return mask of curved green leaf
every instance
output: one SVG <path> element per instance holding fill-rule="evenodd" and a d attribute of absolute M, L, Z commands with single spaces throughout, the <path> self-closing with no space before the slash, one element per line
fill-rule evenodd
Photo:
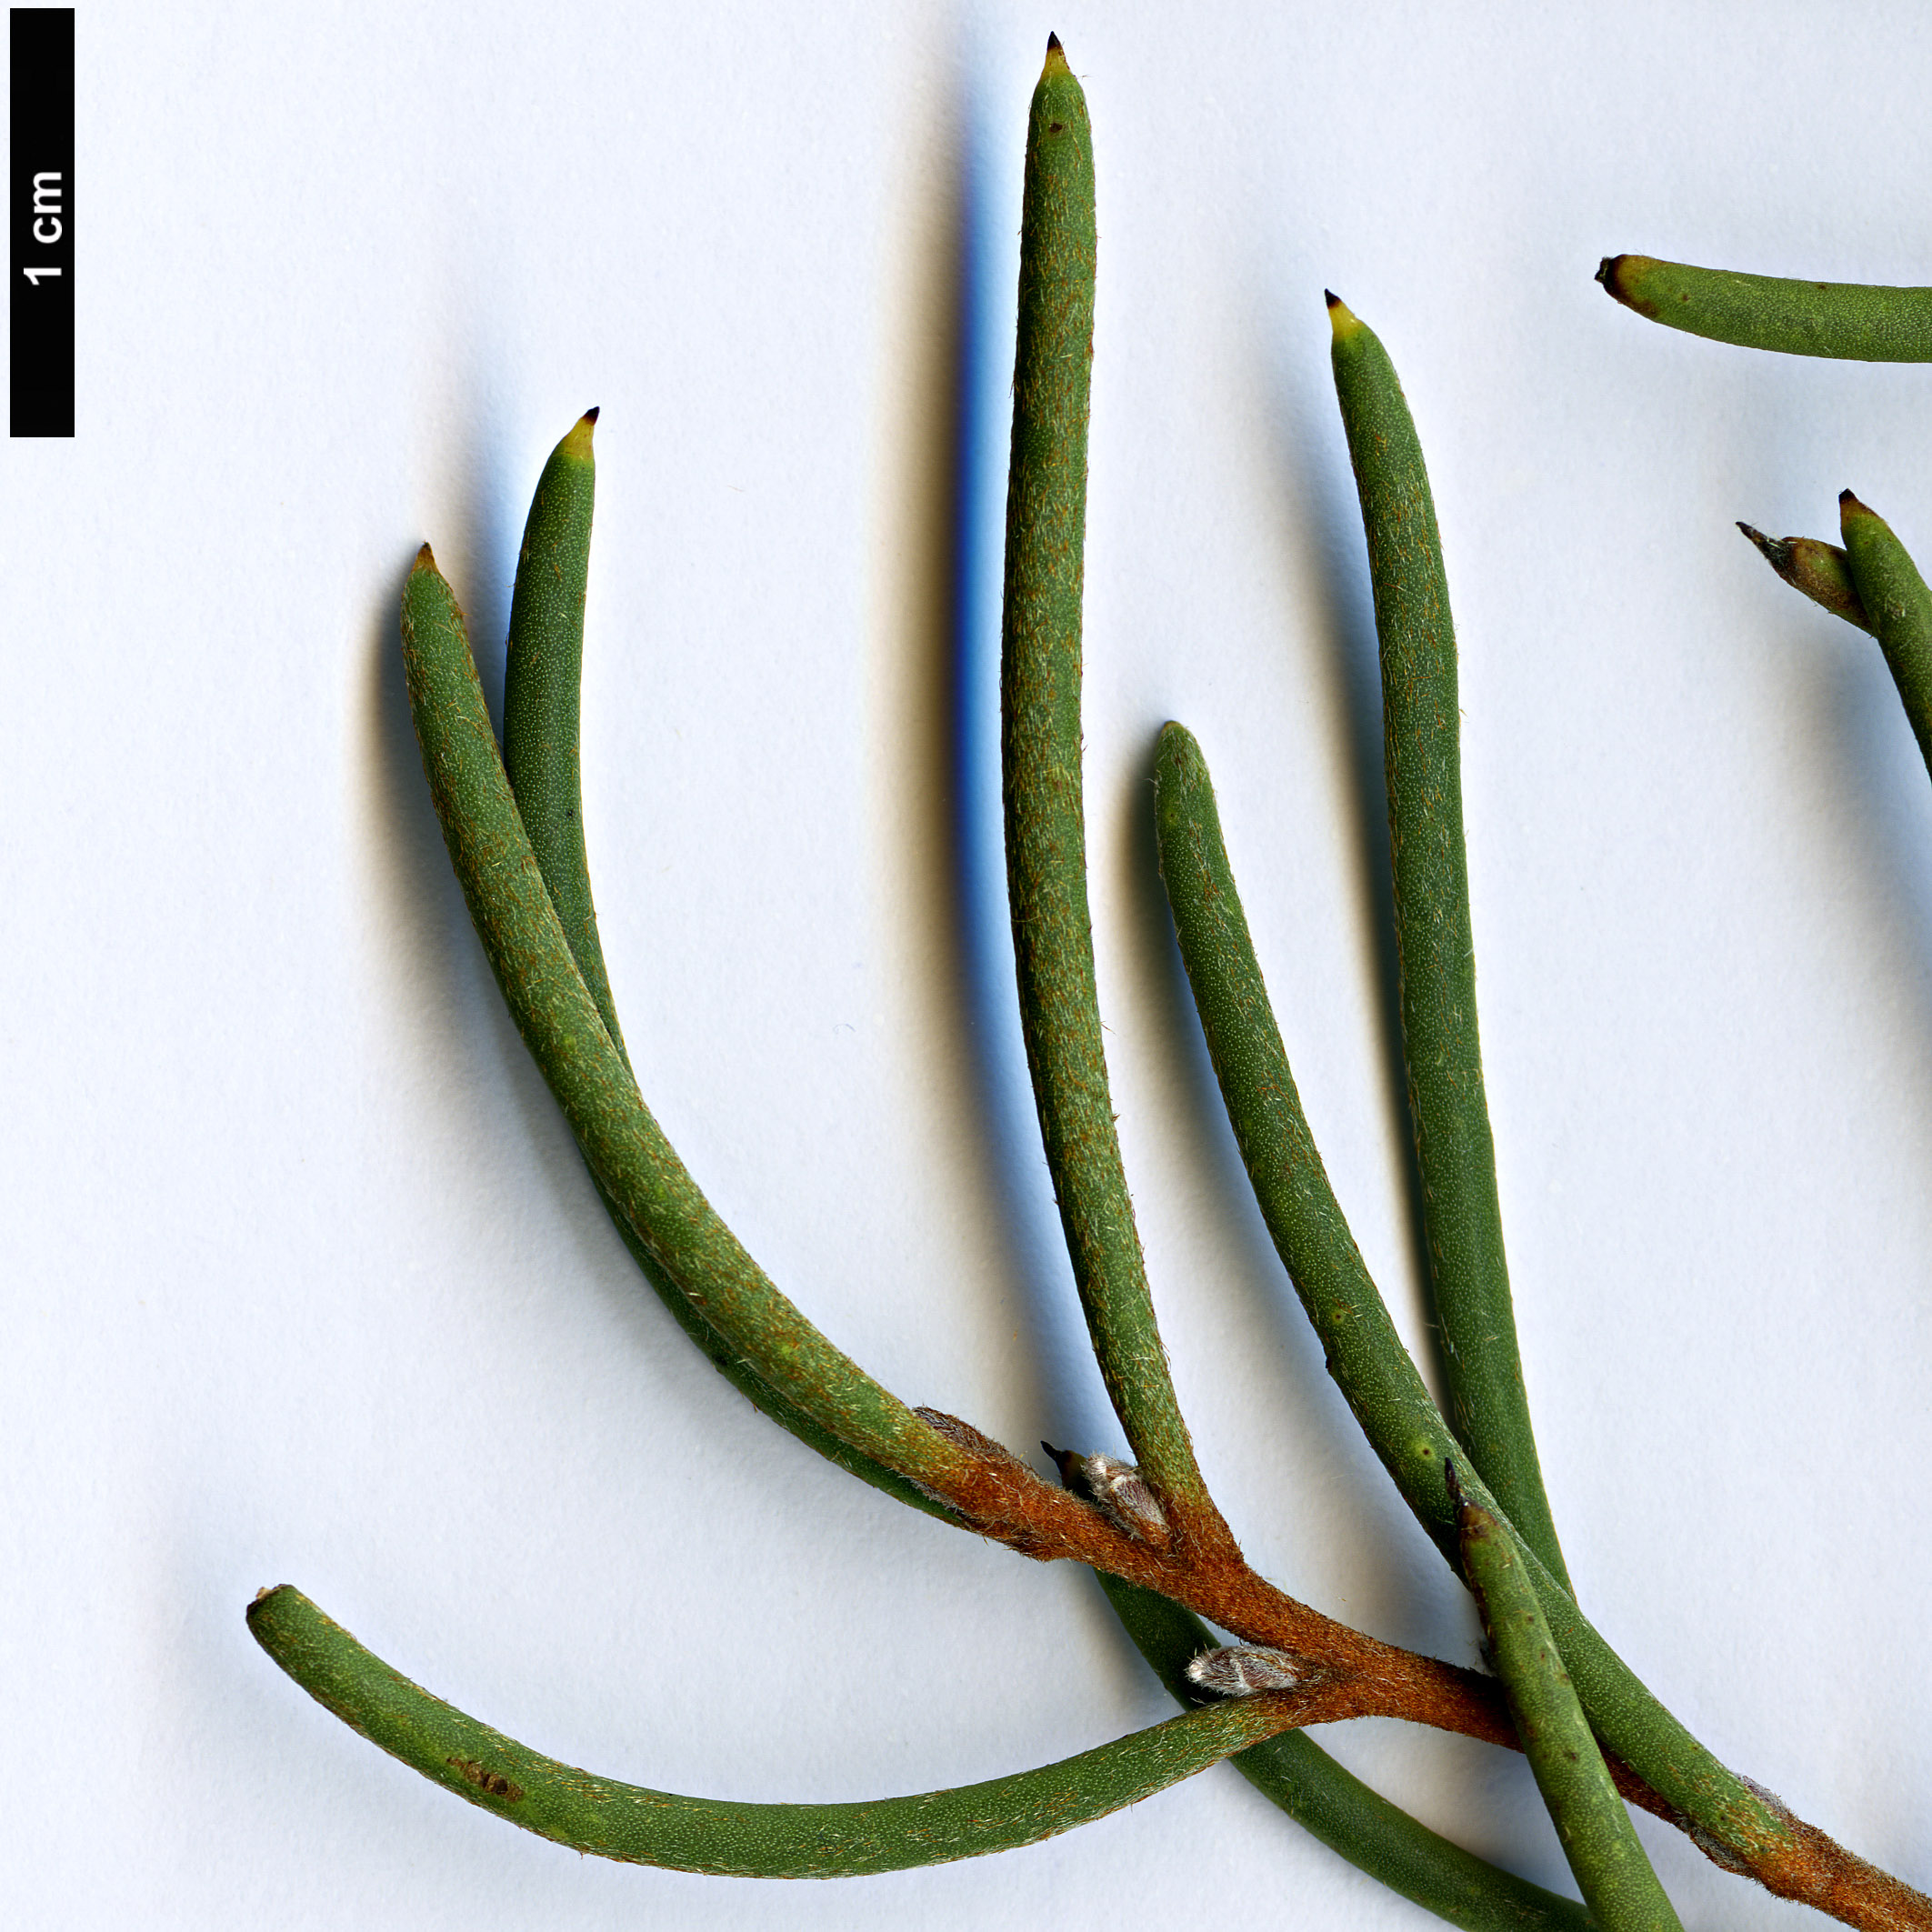
<path fill-rule="evenodd" d="M 250 1629 L 275 1661 L 334 1715 L 411 1768 L 496 1817 L 585 1854 L 699 1873 L 774 1878 L 838 1877 L 902 1869 L 1005 1851 L 1063 1832 L 1142 1800 L 1296 1723 L 1293 1692 L 1209 1706 L 1046 1767 L 954 1789 L 856 1804 L 758 1804 L 697 1798 L 622 1783 L 551 1760 L 444 1703 L 395 1672 L 289 1586 L 261 1593 L 247 1613 Z"/>
<path fill-rule="evenodd" d="M 1913 560 L 1887 524 L 1847 490 L 1841 494 L 1841 522 L 1847 566 L 1862 606 L 1869 616 L 1928 770 L 1932 770 L 1932 596 Z"/>
<path fill-rule="evenodd" d="M 1086 872 L 1080 690 L 1086 461 L 1096 267 L 1094 166 L 1087 105 L 1056 37 L 1030 106 L 1024 182 L 1014 414 L 1007 509 L 1002 661 L 1002 765 L 1008 886 L 1024 1038 L 1047 1159 L 1077 1288 L 1106 1387 L 1143 1476 L 1163 1497 L 1210 1508 L 1160 1341 L 1115 1126 L 1097 1001 Z"/>
<path fill-rule="evenodd" d="M 1306 1125 L 1227 860 L 1205 760 L 1190 734 L 1173 723 L 1163 731 L 1156 770 L 1156 814 L 1162 868 L 1182 955 L 1224 1100 L 1268 1231 L 1326 1350 L 1329 1371 L 1413 1513 L 1453 1564 L 1459 1562 L 1456 1519 L 1443 1472 L 1460 1453 L 1400 1339 L 1351 1236 Z M 1606 1745 L 1708 1838 L 1749 1863 L 1794 1844 L 1793 1827 L 1752 1786 L 1717 1761 L 1654 1697 L 1587 1619 L 1557 1579 L 1522 1545 L 1525 1564 L 1591 1722 Z M 1487 1508 L 1495 1501 L 1472 1471 L 1467 1489 Z"/>
<path fill-rule="evenodd" d="M 1566 1587 L 1569 1585 L 1538 1464 L 1517 1339 L 1480 1052 L 1461 794 L 1457 648 L 1436 519 L 1419 440 L 1393 365 L 1376 335 L 1330 294 L 1335 383 L 1361 501 L 1378 636 L 1403 1051 L 1423 1198 L 1423 1213 L 1452 1430 L 1519 1532 Z"/>
<path fill-rule="evenodd" d="M 541 475 L 528 516 L 513 592 L 505 690 L 504 768 L 537 867 L 574 959 L 616 1050 L 629 1066 L 597 932 L 586 855 L 579 748 L 583 631 L 595 496 L 594 409 L 560 440 Z M 817 1453 L 908 1506 L 949 1522 L 956 1515 L 896 1471 L 843 1441 L 765 1379 L 703 1315 L 657 1260 L 593 1168 L 592 1184 L 622 1241 L 659 1299 L 706 1358 L 763 1412 Z"/>
<path fill-rule="evenodd" d="M 1627 254 L 1603 259 L 1596 278 L 1616 300 L 1650 320 L 1712 340 L 1758 349 L 1819 357 L 1884 362 L 1932 361 L 1932 288 L 1822 283 L 1716 270 Z"/>
<path fill-rule="evenodd" d="M 559 441 L 542 470 L 526 521 L 513 587 L 504 685 L 503 756 L 527 835 L 573 956 L 617 1052 L 625 1053 L 598 936 L 587 863 L 580 791 L 580 705 L 582 653 L 596 478 L 593 436 L 598 411 L 592 408 Z"/>
<path fill-rule="evenodd" d="M 425 544 L 405 587 L 401 633 L 411 709 L 437 816 L 475 926 L 515 1021 L 601 1184 L 607 1188 L 655 1265 L 727 1346 L 774 1390 L 832 1436 L 903 1476 L 937 1486 L 966 1474 L 968 1456 L 838 1351 L 771 1282 L 713 1209 L 646 1107 L 573 959 L 505 774 L 457 603 Z"/>

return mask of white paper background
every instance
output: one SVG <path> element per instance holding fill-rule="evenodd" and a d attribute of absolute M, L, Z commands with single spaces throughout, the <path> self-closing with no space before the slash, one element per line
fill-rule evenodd
<path fill-rule="evenodd" d="M 716 1203 L 791 1295 L 889 1386 L 1000 1435 L 1117 1448 L 1074 1310 L 1015 1036 L 990 756 L 1021 135 L 1046 30 L 1060 30 L 1092 105 L 1101 199 L 1086 661 L 1091 885 L 1120 1126 L 1174 1369 L 1212 1482 L 1266 1574 L 1381 1636 L 1468 1659 L 1472 1615 L 1362 1446 L 1257 1225 L 1212 1088 L 1152 873 L 1149 748 L 1170 715 L 1201 737 L 1308 1111 L 1366 1255 L 1411 1339 L 1425 1343 L 1393 1037 L 1372 629 L 1320 293 L 1335 286 L 1390 345 L 1428 447 L 1462 636 L 1466 790 L 1487 1060 L 1524 1351 L 1556 1510 L 1586 1606 L 1707 1742 L 1859 1850 L 1925 1886 L 1931 1710 L 1922 1649 L 1932 1227 L 1932 793 L 1874 645 L 1780 588 L 1730 524 L 1829 536 L 1847 483 L 1932 555 L 1932 372 L 1761 358 L 1646 326 L 1591 285 L 1598 255 L 1625 248 L 1773 273 L 1932 283 L 1923 10 L 1897 7 L 956 6 L 84 6 L 80 12 L 78 436 L 5 450 L 5 1053 L 0 1658 L 12 1761 L 0 1883 L 21 1926 L 1388 1927 L 1425 1924 L 1218 1771 L 1104 1824 L 1005 1858 L 828 1887 L 701 1879 L 585 1861 L 453 1801 L 349 1734 L 266 1662 L 240 1614 L 257 1586 L 293 1580 L 407 1674 L 540 1749 L 640 1783 L 739 1798 L 855 1798 L 996 1777 L 1155 1721 L 1169 1707 L 1080 1573 L 1020 1563 L 865 1491 L 762 1421 L 682 1340 L 614 1239 L 470 937 L 418 772 L 393 636 L 401 576 L 425 536 L 465 602 L 494 693 L 521 517 L 543 456 L 583 407 L 602 405 L 583 747 L 591 846 L 610 969 L 646 1095 Z M 1462 1843 L 1569 1888 L 1521 1764 L 1462 1742 L 1366 1724 L 1322 1741 Z M 1645 1824 L 1690 1928 L 1797 1920 Z"/>

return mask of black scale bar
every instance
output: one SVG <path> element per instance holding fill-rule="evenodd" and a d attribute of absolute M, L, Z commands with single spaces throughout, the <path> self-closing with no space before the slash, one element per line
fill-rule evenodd
<path fill-rule="evenodd" d="M 73 8 L 12 8 L 9 13 L 11 119 L 8 185 L 10 199 L 10 437 L 72 437 L 75 433 L 75 324 L 73 213 L 75 133 L 75 35 Z"/>

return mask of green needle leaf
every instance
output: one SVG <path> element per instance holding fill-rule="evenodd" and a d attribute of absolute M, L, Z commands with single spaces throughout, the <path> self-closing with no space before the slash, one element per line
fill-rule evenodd
<path fill-rule="evenodd" d="M 531 846 L 572 953 L 614 1046 L 625 1051 L 598 936 L 587 864 L 580 786 L 580 703 L 582 651 L 596 479 L 593 432 L 599 411 L 592 408 L 560 440 L 541 473 L 526 523 L 513 588 L 504 690 L 504 760 Z"/>
<path fill-rule="evenodd" d="M 1835 284 L 1714 270 L 1627 254 L 1603 259 L 1596 278 L 1615 299 L 1650 320 L 1707 338 L 1747 347 L 1810 356 L 1883 362 L 1932 361 L 1932 288 Z"/>
<path fill-rule="evenodd" d="M 1580 1890 L 1602 1932 L 1682 1932 L 1679 1920 L 1647 1860 L 1576 1696 L 1511 1537 L 1490 1513 L 1463 1497 L 1453 1467 L 1448 1472 L 1450 1492 L 1458 1498 L 1458 1528 L 1464 1561 L 1523 1747 Z"/>
<path fill-rule="evenodd" d="M 1375 334 L 1330 294 L 1334 375 L 1363 511 L 1380 649 L 1387 790 L 1404 1054 L 1452 1428 L 1517 1528 L 1566 1587 L 1569 1585 L 1538 1466 L 1514 1320 L 1481 1060 L 1461 801 L 1457 651 L 1436 519 L 1418 437 L 1391 361 Z"/>
<path fill-rule="evenodd" d="M 1217 1703 L 1037 1770 L 948 1790 L 856 1804 L 753 1804 L 693 1797 L 620 1783 L 549 1759 L 437 1699 L 385 1665 L 290 1586 L 262 1592 L 247 1613 L 250 1629 L 275 1661 L 328 1710 L 389 1754 L 445 1788 L 506 1820 L 585 1854 L 699 1873 L 775 1878 L 838 1877 L 908 1868 L 1003 1851 L 1054 1836 L 1140 1801 L 1297 1722 L 1293 1692 Z"/>
<path fill-rule="evenodd" d="M 541 876 L 575 961 L 615 1048 L 628 1066 L 598 936 L 588 870 L 581 786 L 579 724 L 584 618 L 596 488 L 592 433 L 598 411 L 591 410 L 562 438 L 542 472 L 528 517 L 513 593 L 505 692 L 504 766 Z M 907 1479 L 840 1439 L 764 1379 L 704 1316 L 661 1266 L 593 1169 L 592 1182 L 625 1246 L 666 1308 L 713 1365 L 764 1413 L 822 1456 L 907 1505 L 950 1522 L 957 1517 Z"/>
<path fill-rule="evenodd" d="M 1161 733 L 1156 764 L 1156 829 L 1160 866 L 1184 966 L 1232 1128 L 1270 1236 L 1326 1351 L 1326 1367 L 1406 1501 L 1453 1561 L 1455 1534 L 1441 1471 L 1456 1446 L 1361 1256 L 1313 1139 L 1266 988 L 1227 857 L 1206 760 L 1191 733 L 1171 722 Z"/>
<path fill-rule="evenodd" d="M 1156 813 L 1161 864 L 1183 959 L 1226 1108 L 1268 1230 L 1326 1352 L 1329 1371 L 1410 1508 L 1452 1563 L 1460 1566 L 1457 1522 L 1444 1472 L 1459 1452 L 1406 1350 L 1356 1246 L 1310 1135 L 1259 969 L 1226 855 L 1206 767 L 1193 736 L 1173 723 L 1162 732 L 1156 771 Z M 1526 1545 L 1518 1548 L 1590 1720 L 1607 1747 L 1698 1829 L 1699 1840 L 1755 1861 L 1795 1847 L 1792 1822 L 1703 1747 L 1639 1681 Z M 1472 1471 L 1467 1491 L 1494 1514 L 1493 1499 Z"/>
<path fill-rule="evenodd" d="M 758 1377 L 831 1435 L 904 1476 L 936 1485 L 966 1473 L 968 1457 L 834 1346 L 770 1281 L 711 1207 L 645 1106 L 578 971 L 543 881 L 498 753 L 459 608 L 425 544 L 403 593 L 402 638 L 410 703 L 433 799 L 474 924 L 516 1025 L 566 1116 L 594 1174 L 611 1195 L 657 1268 Z"/>
<path fill-rule="evenodd" d="M 1015 401 L 1007 516 L 1002 667 L 1002 745 L 1007 872 L 1023 1028 L 1045 1146 L 1080 1298 L 1106 1386 L 1144 1477 L 1166 1502 L 1211 1512 L 1161 1345 L 1115 1127 L 1097 1002 L 1086 877 L 1080 708 L 1083 562 L 1096 246 L 1093 155 L 1086 97 L 1054 38 L 1030 109 L 1024 186 Z"/>
<path fill-rule="evenodd" d="M 1847 565 L 1860 602 L 1869 615 L 1923 756 L 1932 771 L 1932 595 L 1910 556 L 1886 522 L 1847 490 L 1840 496 L 1841 523 Z"/>

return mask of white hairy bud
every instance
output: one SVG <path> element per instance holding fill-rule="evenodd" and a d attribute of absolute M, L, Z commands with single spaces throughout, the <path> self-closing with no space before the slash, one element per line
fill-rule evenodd
<path fill-rule="evenodd" d="M 1276 1649 L 1256 1646 L 1236 1645 L 1220 1647 L 1195 1657 L 1185 1668 L 1187 1679 L 1200 1688 L 1225 1697 L 1237 1697 L 1293 1687 L 1299 1680 L 1301 1671 L 1295 1657 Z"/>
<path fill-rule="evenodd" d="M 1135 1467 L 1100 1453 L 1085 1457 L 1083 1473 L 1086 1487 L 1093 1497 L 1124 1531 L 1156 1547 L 1166 1547 L 1172 1534 L 1161 1505 Z"/>

